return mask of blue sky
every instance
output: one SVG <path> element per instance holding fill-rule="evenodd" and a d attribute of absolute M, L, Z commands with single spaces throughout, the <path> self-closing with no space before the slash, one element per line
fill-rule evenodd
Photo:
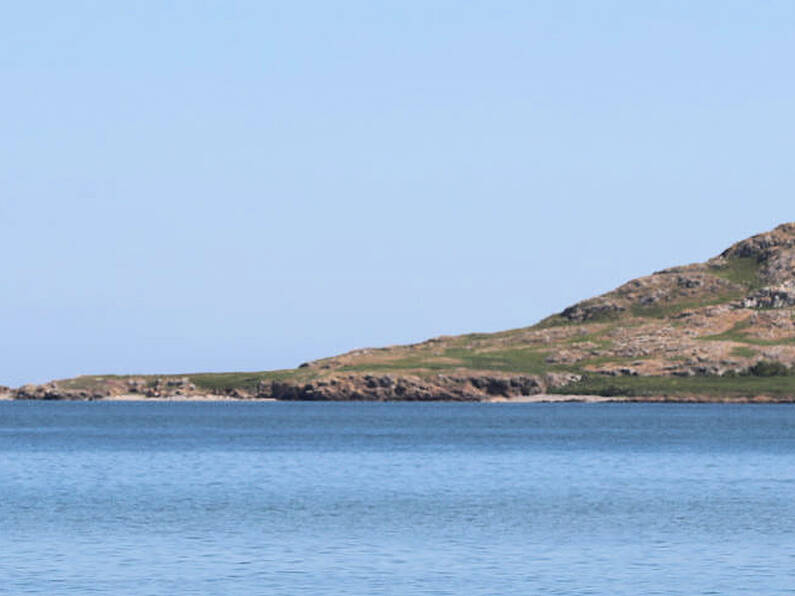
<path fill-rule="evenodd" d="M 794 219 L 793 198 L 795 139 L 795 3 L 787 1 L 525 2 L 237 2 L 15 2 L 0 6 L 0 217 L 4 258 L 0 283 L 0 382 L 12 385 L 86 373 L 171 372 L 274 369 L 358 347 L 417 341 L 431 336 L 525 326 L 576 301 L 662 267 L 707 259 L 736 240 Z"/>

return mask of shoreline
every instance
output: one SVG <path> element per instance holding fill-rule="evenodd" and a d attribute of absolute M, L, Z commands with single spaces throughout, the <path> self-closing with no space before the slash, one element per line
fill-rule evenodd
<path fill-rule="evenodd" d="M 671 403 L 693 404 L 704 403 L 727 404 L 795 404 L 795 397 L 778 398 L 770 396 L 723 397 L 703 396 L 610 396 L 571 394 L 540 394 L 517 397 L 492 397 L 487 399 L 461 400 L 329 400 L 283 400 L 272 398 L 244 398 L 213 394 L 204 394 L 158 397 L 146 397 L 139 394 L 121 394 L 99 398 L 71 399 L 16 399 L 12 393 L 0 393 L 0 401 L 17 402 L 115 402 L 144 403 L 148 402 L 167 403 L 229 403 L 233 402 L 242 403 L 460 403 L 513 404 L 572 403 Z"/>

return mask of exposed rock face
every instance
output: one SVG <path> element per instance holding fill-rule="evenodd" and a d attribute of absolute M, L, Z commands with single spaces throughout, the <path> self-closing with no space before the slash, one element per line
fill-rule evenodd
<path fill-rule="evenodd" d="M 705 271 L 693 270 L 686 272 L 679 270 L 669 270 L 633 280 L 604 295 L 578 303 L 565 309 L 560 315 L 573 322 L 583 322 L 615 319 L 623 313 L 633 312 L 642 314 L 644 310 L 649 311 L 654 308 L 660 308 L 685 303 L 697 304 L 715 297 L 741 295 L 744 289 L 741 285 L 706 272 L 706 266 L 702 266 Z"/>
<path fill-rule="evenodd" d="M 774 230 L 756 235 L 736 243 L 719 255 L 724 258 L 739 257 L 753 257 L 759 260 L 766 260 L 781 251 L 795 248 L 795 222 L 790 222 L 778 226 Z"/>
<path fill-rule="evenodd" d="M 190 395 L 196 393 L 196 386 L 190 382 L 189 377 L 182 377 L 178 378 L 166 378 L 146 379 L 136 378 L 127 380 L 126 392 L 130 394 L 139 394 L 149 397 L 164 397 L 186 395 Z"/>
<path fill-rule="evenodd" d="M 746 308 L 763 309 L 778 309 L 791 307 L 795 306 L 795 288 L 788 286 L 779 286 L 775 287 L 766 287 L 752 293 L 743 300 L 743 306 Z"/>
<path fill-rule="evenodd" d="M 12 394 L 19 399 L 102 399 L 122 394 L 166 398 L 212 393 L 240 399 L 323 400 L 451 400 L 464 401 L 527 397 L 566 387 L 584 377 L 609 378 L 611 383 L 645 377 L 730 376 L 750 371 L 759 360 L 778 363 L 780 371 L 795 366 L 795 222 L 736 243 L 709 261 L 671 268 L 627 282 L 611 292 L 582 301 L 533 326 L 496 333 L 443 336 L 410 345 L 361 349 L 304 364 L 295 370 L 260 373 L 149 377 L 83 377 L 17 389 Z"/>
<path fill-rule="evenodd" d="M 293 383 L 273 382 L 269 393 L 260 396 L 286 400 L 311 400 L 420 401 L 442 400 L 451 401 L 477 401 L 494 397 L 515 397 L 536 395 L 578 379 L 578 375 L 547 375 L 543 376 L 525 375 L 436 375 L 427 379 L 413 375 L 390 375 L 350 374 L 297 385 Z"/>
<path fill-rule="evenodd" d="M 616 316 L 620 313 L 625 311 L 626 307 L 611 301 L 603 299 L 595 299 L 576 304 L 567 308 L 562 312 L 562 316 L 571 321 L 578 322 L 586 322 L 596 320 L 600 320 L 611 317 Z"/>
<path fill-rule="evenodd" d="M 709 263 L 719 265 L 733 258 L 751 259 L 756 261 L 760 267 L 760 278 L 767 285 L 778 285 L 795 279 L 795 223 L 788 223 L 779 226 L 770 232 L 759 234 L 735 244 Z"/>
<path fill-rule="evenodd" d="M 368 401 L 478 401 L 495 397 L 509 398 L 536 395 L 579 379 L 579 375 L 550 373 L 546 375 L 447 375 L 441 374 L 426 378 L 415 375 L 397 375 L 346 374 L 304 383 L 272 381 L 259 383 L 255 391 L 233 388 L 215 394 L 240 399 L 276 399 L 290 401 L 326 401 L 345 400 Z M 20 387 L 14 394 L 15 399 L 64 400 L 100 399 L 123 394 L 119 388 L 100 391 L 76 390 L 50 383 L 46 385 Z M 169 383 L 159 379 L 155 382 L 135 379 L 130 381 L 128 394 L 139 394 L 143 397 L 172 397 L 198 395 L 203 393 L 190 383 Z"/>
<path fill-rule="evenodd" d="M 12 394 L 15 399 L 24 400 L 91 400 L 100 399 L 111 396 L 111 392 L 107 389 L 87 390 L 75 390 L 58 387 L 57 383 L 52 382 L 44 385 L 25 385 L 13 391 Z"/>
<path fill-rule="evenodd" d="M 120 378 L 116 377 L 80 377 L 64 381 L 55 381 L 41 385 L 26 385 L 11 392 L 15 399 L 60 400 L 97 400 L 122 395 L 139 395 L 143 397 L 173 397 L 194 395 L 198 393 L 196 386 L 186 377 L 143 378 L 139 377 Z"/>

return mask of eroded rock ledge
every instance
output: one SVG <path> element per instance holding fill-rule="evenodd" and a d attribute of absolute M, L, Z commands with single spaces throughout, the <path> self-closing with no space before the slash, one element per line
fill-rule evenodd
<path fill-rule="evenodd" d="M 537 375 L 486 374 L 482 375 L 449 375 L 441 374 L 432 376 L 350 373 L 302 383 L 278 381 L 260 382 L 253 391 L 240 388 L 210 393 L 215 395 L 240 399 L 273 399 L 289 401 L 480 401 L 496 397 L 513 398 L 537 395 L 579 380 L 579 375 L 560 373 Z M 98 390 L 60 388 L 57 382 L 41 385 L 28 385 L 12 391 L 13 399 L 60 400 L 98 400 L 124 395 L 138 395 L 142 398 L 181 398 L 208 394 L 185 379 L 158 379 L 154 381 L 134 378 L 122 383 L 106 383 Z"/>

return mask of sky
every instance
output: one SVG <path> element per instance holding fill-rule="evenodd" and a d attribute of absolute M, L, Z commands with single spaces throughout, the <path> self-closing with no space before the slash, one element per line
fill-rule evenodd
<path fill-rule="evenodd" d="M 740 239 L 795 219 L 795 109 L 795 3 L 788 1 L 386 1 L 48 2 L 4 2 L 0 8 L 0 243 L 0 383 L 12 386 L 81 374 L 269 370 L 357 348 L 417 341 L 442 334 L 494 331 L 525 326 L 580 300 L 667 266 L 705 260 Z"/>

